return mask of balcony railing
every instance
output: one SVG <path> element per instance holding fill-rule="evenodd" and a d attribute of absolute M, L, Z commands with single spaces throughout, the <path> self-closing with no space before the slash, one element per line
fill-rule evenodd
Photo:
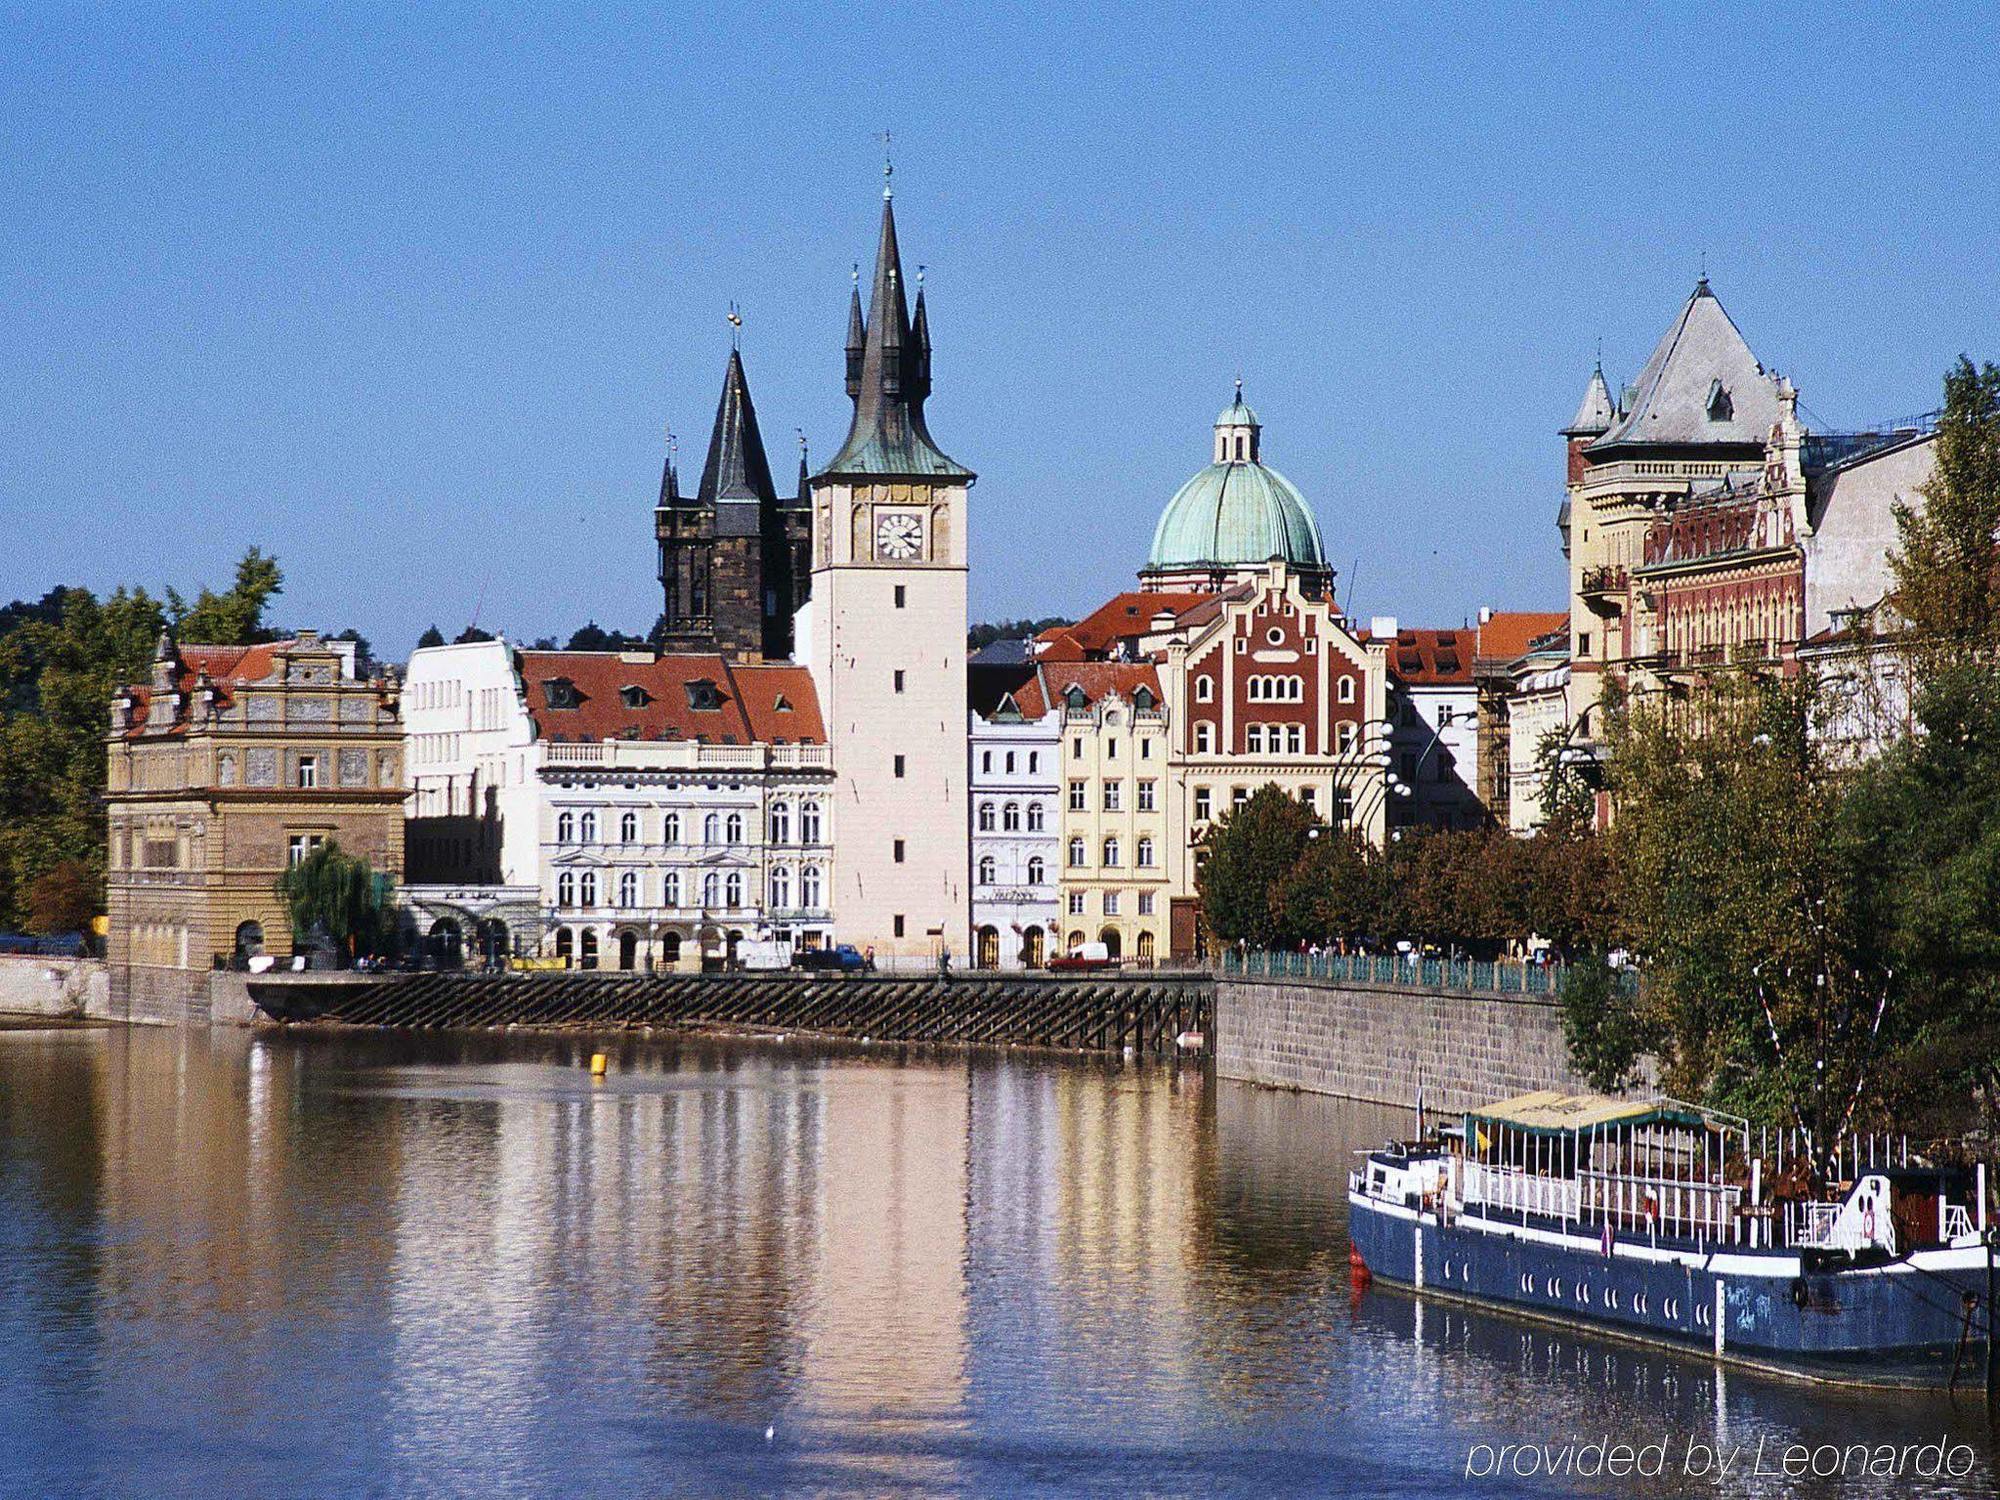
<path fill-rule="evenodd" d="M 625 770 L 707 770 L 822 769 L 831 765 L 830 750 L 826 745 L 786 744 L 721 745 L 691 740 L 665 741 L 609 740 L 588 742 L 545 742 L 542 746 L 543 766 Z"/>

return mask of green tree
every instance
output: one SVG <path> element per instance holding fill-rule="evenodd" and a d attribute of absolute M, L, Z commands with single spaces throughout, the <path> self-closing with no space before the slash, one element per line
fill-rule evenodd
<path fill-rule="evenodd" d="M 1988 362 L 1978 369 L 1963 357 L 1945 377 L 1945 401 L 1933 447 L 1935 466 L 1919 509 L 1898 502 L 1894 511 L 1899 545 L 1891 557 L 1894 606 L 1922 651 L 1942 655 L 1942 664 L 1972 660 L 1990 661 L 2000 627 L 2000 572 L 1996 572 L 1996 539 L 2000 537 L 2000 367 Z"/>
<path fill-rule="evenodd" d="M 10 626 L 0 637 L 0 924 L 16 928 L 30 922 L 29 893 L 38 881 L 65 861 L 83 865 L 100 893 L 107 835 L 103 803 L 110 701 L 116 688 L 145 678 L 165 616 L 161 604 L 142 591 L 121 589 L 104 601 L 82 588 L 57 588 L 31 607 L 10 606 Z"/>
<path fill-rule="evenodd" d="M 417 649 L 425 649 L 444 646 L 446 642 L 438 626 L 434 622 L 426 629 L 417 642 Z"/>
<path fill-rule="evenodd" d="M 350 959 L 360 952 L 376 952 L 387 940 L 388 894 L 385 881 L 378 879 L 367 859 L 349 855 L 331 838 L 288 869 L 276 880 L 275 893 L 285 906 L 295 945 L 305 942 L 318 927 L 339 945 L 344 957 Z"/>
<path fill-rule="evenodd" d="M 176 639 L 191 644 L 248 645 L 272 639 L 274 633 L 265 627 L 264 612 L 271 599 L 283 591 L 283 575 L 276 560 L 253 545 L 238 562 L 232 586 L 220 594 L 204 586 L 191 607 L 171 588 L 167 591 L 168 607 L 174 622 Z"/>
<path fill-rule="evenodd" d="M 469 623 L 454 639 L 453 644 L 468 644 L 488 642 L 496 638 L 493 634 Z"/>
<path fill-rule="evenodd" d="M 1829 696 L 1808 670 L 1784 682 L 1727 674 L 1682 700 L 1655 698 L 1620 706 L 1611 718 L 1616 817 L 1610 837 L 1632 942 L 1646 963 L 1643 1001 L 1635 1013 L 1636 1027 L 1659 1060 L 1668 1089 L 1756 1117 L 1804 1126 L 1822 1153 L 1831 1151 L 1873 1086 L 1886 975 L 1865 945 L 1857 902 L 1867 861 L 1845 813 L 1845 778 L 1830 758 L 1822 732 Z"/>
<path fill-rule="evenodd" d="M 1211 825 L 1201 841 L 1197 883 L 1204 920 L 1216 937 L 1227 943 L 1245 942 L 1258 949 L 1294 944 L 1304 935 L 1297 930 L 1283 898 L 1285 883 L 1307 857 L 1315 830 L 1324 830 L 1313 812 L 1273 784 L 1266 784 Z"/>
<path fill-rule="evenodd" d="M 103 911 L 103 873 L 88 860 L 71 858 L 60 860 L 29 882 L 27 898 L 27 925 L 32 932 L 50 935 L 89 932 L 94 918 Z"/>

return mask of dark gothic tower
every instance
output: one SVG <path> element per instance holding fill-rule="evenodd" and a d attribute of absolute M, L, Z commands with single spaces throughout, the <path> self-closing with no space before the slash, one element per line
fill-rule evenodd
<path fill-rule="evenodd" d="M 694 497 L 681 497 L 671 458 L 656 516 L 665 622 L 661 649 L 668 651 L 719 651 L 738 662 L 788 658 L 797 599 L 793 579 L 790 515 L 798 502 L 781 503 L 776 494 L 739 350 L 732 349 L 702 474 Z"/>

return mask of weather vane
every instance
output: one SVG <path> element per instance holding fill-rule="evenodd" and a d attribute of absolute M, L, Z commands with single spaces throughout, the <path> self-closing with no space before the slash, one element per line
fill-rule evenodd
<path fill-rule="evenodd" d="M 726 317 L 732 328 L 732 349 L 739 347 L 739 337 L 743 321 L 736 302 L 732 300 L 729 305 Z"/>
<path fill-rule="evenodd" d="M 877 135 L 884 148 L 884 196 L 886 200 L 892 196 L 893 163 L 892 158 L 892 131 L 885 129 Z"/>

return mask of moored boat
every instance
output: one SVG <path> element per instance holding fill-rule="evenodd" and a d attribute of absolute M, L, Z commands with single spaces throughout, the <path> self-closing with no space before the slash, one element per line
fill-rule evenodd
<path fill-rule="evenodd" d="M 1667 1099 L 1634 1101 L 1543 1091 L 1489 1105 L 1430 1139 L 1371 1151 L 1348 1183 L 1352 1252 L 1369 1275 L 1435 1292 L 1639 1337 L 1710 1348 L 1717 1357 L 1828 1379 L 1885 1384 L 1978 1384 L 1986 1379 L 1994 1270 L 1984 1170 L 1930 1165 L 1882 1138 L 1845 1147 L 1834 1170 L 1797 1148 L 1798 1136 L 1755 1131 L 1740 1118 Z"/>

